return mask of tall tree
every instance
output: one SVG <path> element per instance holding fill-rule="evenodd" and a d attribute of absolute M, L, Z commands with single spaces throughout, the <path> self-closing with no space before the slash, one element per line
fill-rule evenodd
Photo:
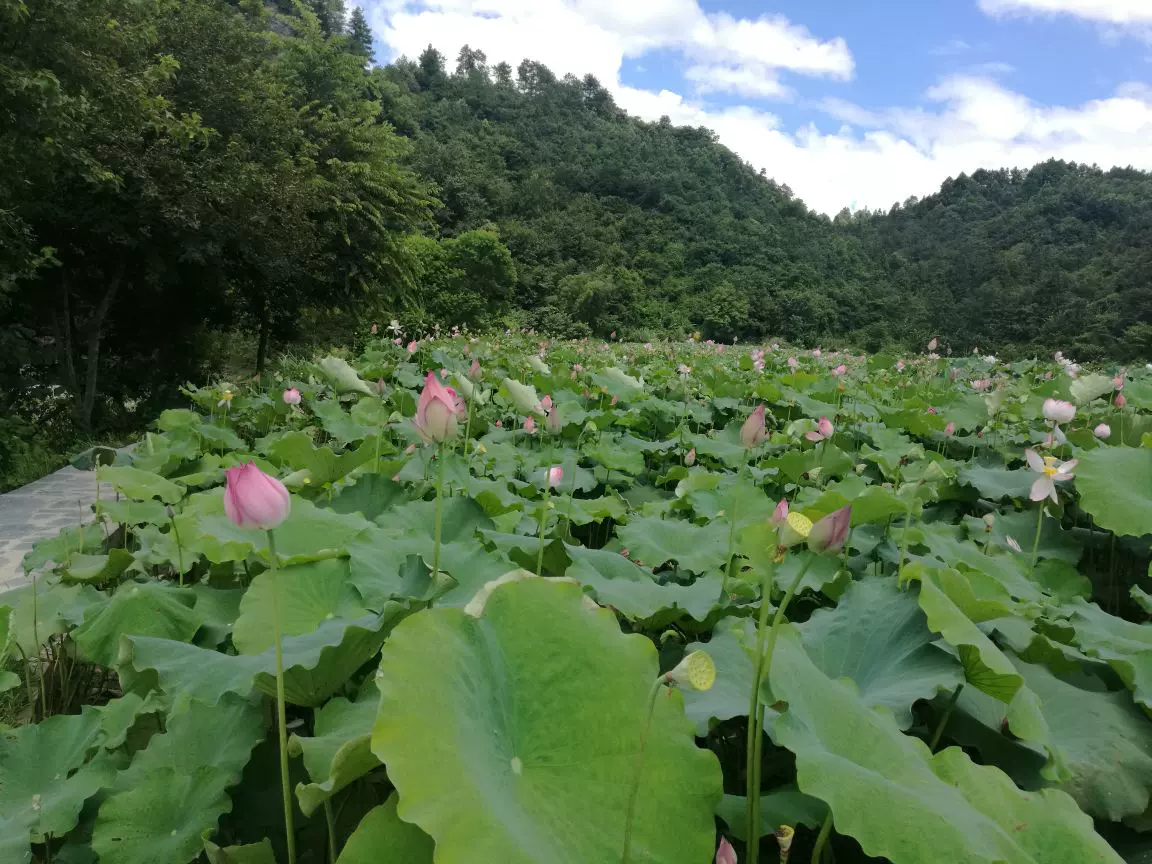
<path fill-rule="evenodd" d="M 360 6 L 354 6 L 349 18 L 348 31 L 349 44 L 354 52 L 365 58 L 368 63 L 374 62 L 373 34 L 366 18 L 365 14 Z"/>

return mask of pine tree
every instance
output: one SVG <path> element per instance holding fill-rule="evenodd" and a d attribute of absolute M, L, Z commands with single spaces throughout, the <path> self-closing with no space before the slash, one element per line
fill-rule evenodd
<path fill-rule="evenodd" d="M 349 19 L 348 32 L 351 49 L 354 53 L 364 56 L 368 62 L 374 62 L 373 35 L 364 13 L 360 6 L 355 6 L 352 11 Z"/>

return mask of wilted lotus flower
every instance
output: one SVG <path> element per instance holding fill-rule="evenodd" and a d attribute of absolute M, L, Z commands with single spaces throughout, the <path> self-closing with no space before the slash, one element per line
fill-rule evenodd
<path fill-rule="evenodd" d="M 937 338 L 933 337 L 927 344 L 927 350 L 930 352 L 934 352 L 938 346 L 938 342 Z"/>
<path fill-rule="evenodd" d="M 664 681 L 682 687 L 686 686 L 698 691 L 707 691 L 714 685 L 716 677 L 716 666 L 710 655 L 706 651 L 696 650 L 685 656 L 676 667 L 664 675 Z"/>
<path fill-rule="evenodd" d="M 1070 460 L 1064 463 L 1052 456 L 1042 458 L 1031 449 L 1027 449 L 1024 454 L 1031 470 L 1041 475 L 1034 483 L 1031 488 L 1030 497 L 1032 501 L 1041 501 L 1048 497 L 1054 502 L 1058 502 L 1058 498 L 1055 483 L 1068 481 L 1074 477 L 1073 471 L 1079 460 Z"/>
<path fill-rule="evenodd" d="M 685 457 L 684 463 L 687 467 L 691 467 L 695 464 L 697 456 L 695 448 L 691 448 L 688 452 Z"/>
<path fill-rule="evenodd" d="M 283 522 L 290 513 L 290 495 L 286 487 L 277 479 L 262 472 L 254 462 L 226 469 L 226 487 L 224 497 L 224 510 L 229 520 L 238 527 L 270 530 Z"/>
<path fill-rule="evenodd" d="M 1045 418 L 1056 423 L 1065 423 L 1069 422 L 1074 418 L 1076 411 L 1075 406 L 1069 402 L 1048 398 L 1043 404 L 1043 414 Z"/>
<path fill-rule="evenodd" d="M 1101 422 L 1094 430 L 1095 437 L 1102 440 L 1107 440 L 1111 435 L 1111 429 L 1109 425 Z"/>
<path fill-rule="evenodd" d="M 1117 409 L 1122 409 L 1127 405 L 1127 400 L 1123 393 L 1120 393 L 1115 396 L 1114 404 Z"/>
<path fill-rule="evenodd" d="M 558 488 L 562 481 L 564 473 L 562 466 L 554 465 L 549 468 L 547 474 L 547 482 L 549 488 Z"/>
<path fill-rule="evenodd" d="M 423 443 L 442 442 L 456 436 L 458 428 L 456 419 L 459 412 L 459 403 L 454 389 L 445 387 L 431 370 L 427 375 L 424 386 L 419 398 L 415 416 L 412 422 Z"/>
<path fill-rule="evenodd" d="M 296 406 L 300 404 L 301 400 L 301 396 L 300 391 L 296 388 L 290 388 L 285 390 L 284 389 L 282 396 L 284 403 L 290 406 Z"/>
<path fill-rule="evenodd" d="M 740 432 L 740 439 L 745 447 L 751 449 L 762 443 L 766 439 L 765 420 L 765 407 L 762 403 L 755 409 L 742 426 Z"/>
<path fill-rule="evenodd" d="M 813 525 L 807 537 L 809 549 L 818 554 L 839 552 L 846 540 L 851 526 L 851 504 L 846 506 L 824 517 Z"/>
<path fill-rule="evenodd" d="M 822 416 L 819 421 L 817 430 L 810 431 L 805 434 L 805 438 L 810 441 L 817 442 L 831 438 L 834 433 L 834 426 L 826 416 Z"/>

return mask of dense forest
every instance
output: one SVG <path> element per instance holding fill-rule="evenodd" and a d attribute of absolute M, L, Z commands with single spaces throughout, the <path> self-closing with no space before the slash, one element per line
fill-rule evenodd
<path fill-rule="evenodd" d="M 713 132 L 628 117 L 594 76 L 558 78 L 539 62 L 489 65 L 482 50 L 464 46 L 454 61 L 433 50 L 377 66 L 363 12 L 338 0 L 0 0 L 0 478 L 21 450 L 97 430 L 131 429 L 172 399 L 183 380 L 236 371 L 237 345 L 246 371 L 260 372 L 271 353 L 319 343 L 351 342 L 372 323 L 397 316 L 412 333 L 443 326 L 529 326 L 550 334 L 646 338 L 699 332 L 717 340 L 778 338 L 876 349 L 919 343 L 936 334 L 950 350 L 1017 354 L 1061 348 L 1081 358 L 1137 359 L 1152 353 L 1152 174 L 1048 162 L 1027 171 L 982 172 L 949 180 L 938 194 L 879 213 L 816 215 L 771 173 L 757 172 L 717 142 Z"/>

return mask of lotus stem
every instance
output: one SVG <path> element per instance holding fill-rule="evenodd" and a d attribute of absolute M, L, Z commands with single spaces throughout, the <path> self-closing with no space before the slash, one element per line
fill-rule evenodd
<path fill-rule="evenodd" d="M 831 809 L 829 811 L 823 822 L 815 843 L 810 861 L 813 864 L 820 864 L 823 853 L 831 832 L 833 819 Z"/>
<path fill-rule="evenodd" d="M 629 796 L 626 813 L 624 841 L 621 864 L 629 864 L 633 825 L 643 771 L 647 741 L 654 712 L 655 701 L 662 685 L 662 677 L 657 677 L 648 693 L 644 722 L 642 727 L 637 756 L 637 761 Z"/>
<path fill-rule="evenodd" d="M 944 731 L 964 687 L 964 682 L 960 682 L 954 690 L 942 715 L 935 731 L 929 745 L 931 751 L 935 752 Z"/>
<path fill-rule="evenodd" d="M 1030 567 L 1034 571 L 1038 558 L 1038 551 L 1041 538 L 1044 512 L 1044 504 L 1042 500 L 1038 507 L 1038 513 L 1037 526 L 1032 550 Z"/>
<path fill-rule="evenodd" d="M 550 491 L 546 479 L 543 497 L 541 502 L 538 529 L 538 550 L 536 566 L 536 576 L 542 575 L 542 568 L 545 546 L 545 542 L 544 537 L 550 498 Z"/>
<path fill-rule="evenodd" d="M 329 859 L 329 864 L 336 864 L 338 856 L 336 837 L 336 827 L 335 818 L 330 797 L 323 801 L 324 816 L 325 814 L 328 851 Z"/>
<path fill-rule="evenodd" d="M 442 527 L 443 494 L 444 476 L 444 449 L 442 443 L 437 445 L 436 457 L 438 465 L 437 471 L 436 497 L 434 523 L 434 545 L 432 575 L 432 581 L 437 580 L 440 570 Z"/>
<path fill-rule="evenodd" d="M 278 555 L 276 550 L 273 530 L 267 530 L 269 544 L 270 566 L 273 588 L 272 592 L 273 602 L 274 646 L 276 673 L 276 697 L 277 703 L 279 755 L 286 840 L 288 855 L 288 864 L 296 864 L 296 849 L 293 822 L 292 795 L 289 775 L 286 722 L 286 702 L 283 666 Z"/>

